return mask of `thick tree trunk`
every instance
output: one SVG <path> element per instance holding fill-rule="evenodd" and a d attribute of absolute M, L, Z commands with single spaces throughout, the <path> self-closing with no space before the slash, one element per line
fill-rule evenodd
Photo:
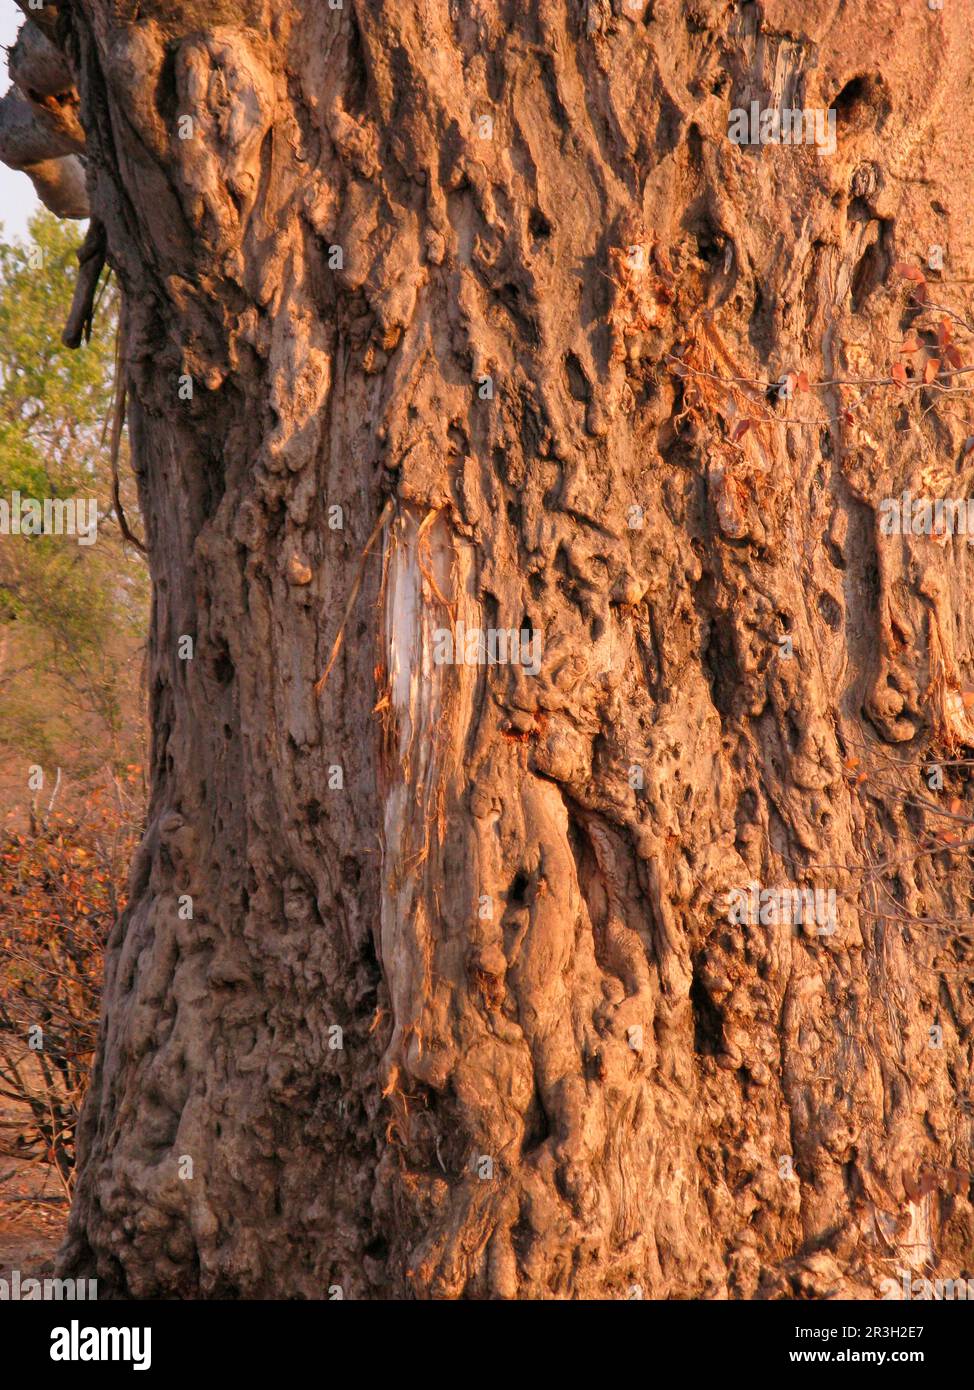
<path fill-rule="evenodd" d="M 903 1268 L 972 1275 L 970 852 L 935 836 L 972 809 L 962 757 L 974 742 L 960 687 L 974 683 L 967 542 L 880 533 L 880 500 L 902 494 L 966 497 L 971 410 L 963 373 L 903 386 L 890 377 L 905 331 L 937 326 L 893 263 L 945 259 L 927 294 L 964 317 L 974 263 L 966 172 L 971 140 L 969 19 L 959 3 L 693 0 L 427 0 L 73 1 L 55 30 L 78 75 L 91 204 L 124 289 L 129 420 L 155 588 L 151 642 L 152 808 L 126 918 L 111 944 L 100 1054 L 84 1117 L 81 1171 L 63 1265 L 125 1295 L 367 1297 L 872 1297 Z M 733 144 L 728 113 L 751 104 L 837 110 L 837 149 Z M 790 927 L 735 920 L 727 895 L 750 884 L 836 891 L 837 915 Z M 539 632 L 541 664 L 441 664 L 442 629 Z M 804 371 L 812 388 L 774 402 L 761 385 Z"/>

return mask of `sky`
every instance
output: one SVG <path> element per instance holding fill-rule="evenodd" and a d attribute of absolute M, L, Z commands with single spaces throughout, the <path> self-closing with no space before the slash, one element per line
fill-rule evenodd
<path fill-rule="evenodd" d="M 26 175 L 9 169 L 0 163 L 0 220 L 6 238 L 26 236 L 28 218 L 40 207 L 30 181 Z M 13 0 L 0 0 L 0 51 L 0 95 L 6 92 L 10 85 L 7 69 L 7 48 L 13 44 L 23 16 Z"/>

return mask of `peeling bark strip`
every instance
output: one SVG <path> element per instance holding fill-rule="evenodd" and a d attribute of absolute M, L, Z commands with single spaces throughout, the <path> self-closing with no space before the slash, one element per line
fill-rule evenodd
<path fill-rule="evenodd" d="M 963 537 L 886 533 L 878 511 L 888 497 L 966 498 L 972 481 L 967 290 L 974 268 L 966 156 L 974 141 L 969 20 L 965 5 L 713 0 L 427 0 L 75 1 L 45 8 L 42 28 L 74 75 L 90 205 L 125 293 L 128 415 L 156 593 L 150 646 L 154 796 L 125 921 L 110 946 L 101 1046 L 81 1135 L 82 1164 L 63 1269 L 135 1296 L 556 1297 L 874 1297 L 903 1267 L 950 1279 L 970 1266 L 972 1237 L 970 749 L 974 748 L 971 557 Z M 837 930 L 778 930 L 727 919 L 728 892 L 750 883 L 787 894 L 835 893 Z M 733 142 L 730 112 L 836 111 L 836 149 Z M 437 663 L 433 633 L 458 628 L 541 634 L 540 665 Z"/>

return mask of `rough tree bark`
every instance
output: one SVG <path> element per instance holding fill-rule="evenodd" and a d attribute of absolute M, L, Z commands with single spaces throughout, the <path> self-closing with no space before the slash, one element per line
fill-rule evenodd
<path fill-rule="evenodd" d="M 101 1044 L 81 1134 L 81 1169 L 62 1266 L 122 1295 L 352 1297 L 871 1297 L 902 1268 L 972 1275 L 969 779 L 972 561 L 964 540 L 881 534 L 879 501 L 902 494 L 965 497 L 970 482 L 966 328 L 935 338 L 941 303 L 965 320 L 974 260 L 967 179 L 974 66 L 964 5 L 842 0 L 343 0 L 64 0 L 44 7 L 44 29 L 75 75 L 91 209 L 125 294 L 124 374 L 155 594 L 151 638 L 152 804 L 126 915 L 110 946 Z M 749 883 L 836 889 L 838 931 L 730 922 L 727 892 Z M 728 113 L 751 103 L 836 110 L 837 148 L 734 145 Z M 434 630 L 457 624 L 542 633 L 542 669 L 436 664 Z M 807 375 L 789 402 L 764 391 L 790 371 Z M 923 286 L 893 268 L 926 263 L 945 257 Z"/>

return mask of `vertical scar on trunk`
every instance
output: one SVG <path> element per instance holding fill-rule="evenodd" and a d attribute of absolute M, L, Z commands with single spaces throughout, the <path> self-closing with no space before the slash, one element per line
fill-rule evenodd
<path fill-rule="evenodd" d="M 463 789 L 462 754 L 479 678 L 479 669 L 436 661 L 437 634 L 461 621 L 476 624 L 480 606 L 473 593 L 474 549 L 454 536 L 442 511 L 400 510 L 385 530 L 381 599 L 381 658 L 377 667 L 378 700 L 375 711 L 382 718 L 380 769 L 383 829 L 380 955 L 391 992 L 393 1032 L 385 1060 L 386 1086 L 393 1083 L 393 1069 L 407 1064 L 411 1072 L 432 1070 L 429 1081 L 442 1081 L 452 1064 L 448 1053 L 441 1050 L 434 1065 L 431 1058 L 421 1061 L 430 1041 L 424 1034 L 423 1014 L 433 986 L 432 959 L 443 907 L 435 885 L 442 882 L 447 803 Z"/>

